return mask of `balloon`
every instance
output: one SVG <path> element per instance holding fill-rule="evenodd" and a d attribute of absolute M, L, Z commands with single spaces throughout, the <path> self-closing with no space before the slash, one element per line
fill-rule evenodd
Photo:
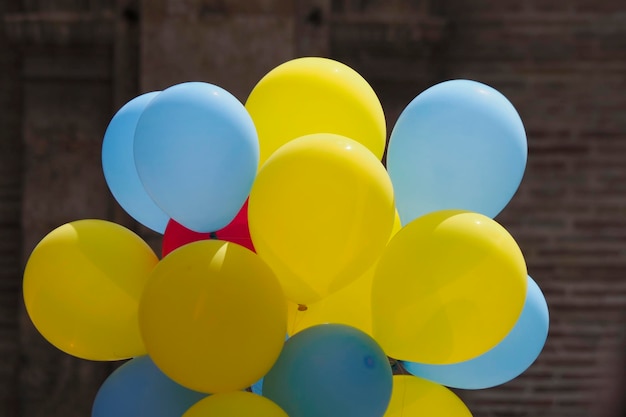
<path fill-rule="evenodd" d="M 384 417 L 420 417 L 424 416 L 433 417 L 473 417 L 468 408 L 458 396 L 448 389 L 435 383 L 409 375 L 393 375 L 393 390 L 390 403 Z"/>
<path fill-rule="evenodd" d="M 392 374 L 387 357 L 374 340 L 366 334 L 352 327 L 339 324 L 324 324 L 308 328 L 291 337 L 285 344 L 283 351 L 273 367 L 264 378 L 263 387 L 263 395 L 275 402 L 285 410 L 290 417 L 378 417 L 382 416 L 389 402 L 392 386 Z"/>
<path fill-rule="evenodd" d="M 24 273 L 23 286 L 24 300 L 27 312 L 38 331 L 57 348 L 69 354 L 83 359 L 111 361 L 125 359 L 146 353 L 138 328 L 137 317 L 139 299 L 151 271 L 158 262 L 157 256 L 141 238 L 126 228 L 111 222 L 90 219 L 67 223 L 53 230 L 39 242 L 28 259 Z"/>
<path fill-rule="evenodd" d="M 247 392 L 233 391 L 235 392 L 221 393 L 208 397 L 197 403 L 186 412 L 183 417 L 246 417 L 250 416 L 259 417 L 289 417 L 280 407 L 268 399 L 256 394 Z"/>
<path fill-rule="evenodd" d="M 230 223 L 239 211 L 247 198 L 257 170 L 259 154 L 259 144 L 254 124 L 243 105 L 232 95 L 219 87 L 203 82 L 187 82 L 170 87 L 164 90 L 148 104 L 138 120 L 134 140 L 134 154 L 137 170 L 142 183 L 156 204 L 173 219 L 187 228 L 197 232 L 210 232 L 218 230 Z"/>
<path fill-rule="evenodd" d="M 379 262 L 373 279 L 372 300 L 373 334 L 389 356 L 400 360 L 433 364 L 449 364 L 472 359 L 497 345 L 511 330 L 520 316 L 526 295 L 527 273 L 524 257 L 512 236 L 497 222 L 481 214 L 455 210 L 444 210 L 420 217 L 402 228 L 388 244 Z"/>
<path fill-rule="evenodd" d="M 380 160 L 383 154 L 386 143 L 386 127 L 383 109 L 374 91 L 364 78 L 347 65 L 330 59 L 315 57 L 305 57 L 289 61 L 275 68 L 263 77 L 253 89 L 245 104 L 258 130 L 261 156 L 259 163 L 263 164 L 276 150 L 289 141 L 302 136 L 318 133 L 333 133 L 351 138 L 365 146 Z"/>
<path fill-rule="evenodd" d="M 92 409 L 91 417 L 180 417 L 194 404 L 207 396 L 207 394 L 190 390 L 176 383 L 170 379 L 157 368 L 148 356 L 140 356 L 127 362 L 113 372 L 105 381 L 97 393 Z"/>
<path fill-rule="evenodd" d="M 527 142 L 523 124 L 513 105 L 500 93 L 487 85 L 467 80 L 452 80 L 435 85 L 419 95 L 404 109 L 393 129 L 388 147 L 387 166 L 394 188 L 397 206 L 403 225 L 424 214 L 445 209 L 459 209 L 477 212 L 493 218 L 506 206 L 518 188 L 525 170 L 527 155 Z"/>
<path fill-rule="evenodd" d="M 286 332 L 286 307 L 283 293 L 272 271 L 256 254 L 237 244 L 216 240 L 206 240 L 188 244 L 174 251 L 164 258 L 154 270 L 144 291 L 139 307 L 139 323 L 148 353 L 160 369 L 176 382 L 193 390 L 212 393 L 243 389 L 257 381 L 269 370 L 281 351 Z"/>
<path fill-rule="evenodd" d="M 260 256 L 272 267 L 284 288 L 287 298 L 298 304 L 312 303 L 344 287 L 364 273 L 380 255 L 391 232 L 395 211 L 391 183 L 383 165 L 364 147 L 351 139 L 331 134 L 315 134 L 293 140 L 272 155 L 259 172 L 250 195 L 249 212 L 250 233 L 255 247 Z"/>
<path fill-rule="evenodd" d="M 128 214 L 141 224 L 161 234 L 164 232 L 169 218 L 154 202 L 144 188 L 139 178 L 135 164 L 133 153 L 134 134 L 138 119 L 145 108 L 152 99 L 157 96 L 160 92 L 151 92 L 139 96 L 126 103 L 114 116 L 110 122 L 105 133 L 102 146 L 102 166 L 105 179 L 108 186 L 115 199 Z"/>
<path fill-rule="evenodd" d="M 528 276 L 528 289 L 525 303 L 521 315 L 512 331 L 495 347 L 482 355 L 468 361 L 447 365 L 431 365 L 408 362 L 403 363 L 404 369 L 415 375 L 451 387 L 466 389 L 481 389 L 493 387 L 507 382 L 522 374 L 538 357 L 546 341 L 549 325 L 549 312 L 545 299 L 539 287 L 532 278 Z"/>
<path fill-rule="evenodd" d="M 231 242 L 239 244 L 253 251 L 254 249 L 248 227 L 247 210 L 248 204 L 247 199 L 242 208 L 235 218 L 225 227 L 217 232 L 205 233 L 200 233 L 190 230 L 173 220 L 169 221 L 163 237 L 162 248 L 162 257 L 164 257 L 172 251 L 183 245 L 200 240 L 217 239 Z"/>
<path fill-rule="evenodd" d="M 347 286 L 315 303 L 305 306 L 288 301 L 288 333 L 292 335 L 304 329 L 318 324 L 333 323 L 345 324 L 357 328 L 372 337 L 371 287 L 376 264 L 375 262 L 363 275 Z M 392 232 L 392 237 L 401 227 L 399 217 L 396 212 Z"/>
<path fill-rule="evenodd" d="M 205 233 L 195 232 L 178 223 L 171 218 L 167 225 L 162 242 L 162 258 L 166 257 L 169 253 L 178 248 L 187 244 L 203 240 L 208 240 L 213 238 L 218 239 L 214 232 L 210 233 Z"/>
<path fill-rule="evenodd" d="M 375 265 L 373 265 L 367 272 L 346 287 L 330 295 L 315 303 L 305 306 L 296 304 L 288 301 L 288 331 L 291 336 L 305 329 L 319 324 L 332 323 L 344 324 L 357 328 L 372 337 L 371 296 L 371 288 Z"/>

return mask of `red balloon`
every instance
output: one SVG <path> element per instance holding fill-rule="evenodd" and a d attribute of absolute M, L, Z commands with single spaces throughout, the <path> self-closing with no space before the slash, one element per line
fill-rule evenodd
<path fill-rule="evenodd" d="M 186 244 L 201 240 L 216 239 L 232 242 L 243 246 L 253 251 L 255 251 L 250 234 L 248 224 L 248 201 L 246 201 L 237 215 L 226 227 L 215 232 L 207 233 L 199 233 L 186 228 L 172 219 L 169 220 L 164 233 L 162 245 L 162 258 L 174 250 Z"/>

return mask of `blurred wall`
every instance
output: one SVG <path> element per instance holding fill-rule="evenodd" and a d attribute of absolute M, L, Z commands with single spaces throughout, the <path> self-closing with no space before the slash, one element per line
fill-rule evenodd
<path fill-rule="evenodd" d="M 0 41 L 0 207 L 0 417 L 87 416 L 100 383 L 117 364 L 86 362 L 59 353 L 37 334 L 21 306 L 21 274 L 28 255 L 43 236 L 61 223 L 82 218 L 107 218 L 134 229 L 158 249 L 160 238 L 132 222 L 110 197 L 100 169 L 100 146 L 108 121 L 119 107 L 136 95 L 184 81 L 203 80 L 223 86 L 243 101 L 256 81 L 275 66 L 295 56 L 316 55 L 340 59 L 362 74 L 380 95 L 390 129 L 407 102 L 430 85 L 451 78 L 470 78 L 492 85 L 506 95 L 518 109 L 528 131 L 529 161 L 522 187 L 498 219 L 518 241 L 527 260 L 529 272 L 545 292 L 551 313 L 551 330 L 546 348 L 536 363 L 522 377 L 500 387 L 476 392 L 459 392 L 475 416 L 588 417 L 607 390 L 610 356 L 622 335 L 626 293 L 626 140 L 626 94 L 626 4 L 612 0 L 439 1 L 381 0 L 145 0 L 25 0 L 0 4 L 3 22 Z"/>

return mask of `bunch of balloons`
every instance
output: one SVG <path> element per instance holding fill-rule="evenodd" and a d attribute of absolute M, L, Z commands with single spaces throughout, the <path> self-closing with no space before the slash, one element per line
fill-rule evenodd
<path fill-rule="evenodd" d="M 114 115 L 103 138 L 102 163 L 105 179 L 115 199 L 134 219 L 164 236 L 161 258 L 134 232 L 106 220 L 85 219 L 62 225 L 43 238 L 30 255 L 24 274 L 23 290 L 27 311 L 37 329 L 50 343 L 70 355 L 94 361 L 129 360 L 106 379 L 94 401 L 92 417 L 285 417 L 471 416 L 467 408 L 448 387 L 476 389 L 500 385 L 520 375 L 539 355 L 548 333 L 548 309 L 540 289 L 528 275 L 524 258 L 513 237 L 493 219 L 507 204 L 520 184 L 528 157 L 524 126 L 512 104 L 497 90 L 472 80 L 453 80 L 437 84 L 418 95 L 402 112 L 387 142 L 384 112 L 374 90 L 355 70 L 331 59 L 311 57 L 288 61 L 266 74 L 251 91 L 245 105 L 220 87 L 205 82 L 188 82 L 133 98 Z M 390 358 L 408 372 L 393 376 Z M 386 166 L 380 161 L 387 150 Z"/>

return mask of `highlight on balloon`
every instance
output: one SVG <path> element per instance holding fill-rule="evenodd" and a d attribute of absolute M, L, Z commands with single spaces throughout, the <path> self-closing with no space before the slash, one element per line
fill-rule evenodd
<path fill-rule="evenodd" d="M 418 93 L 402 112 L 387 137 L 384 110 L 374 90 L 360 74 L 340 61 L 311 56 L 285 62 L 261 77 L 244 103 L 219 86 L 204 82 L 186 82 L 135 97 L 117 111 L 102 136 L 102 174 L 116 202 L 138 223 L 162 235 L 162 246 L 155 250 L 132 230 L 104 219 L 81 219 L 61 225 L 42 238 L 28 258 L 22 281 L 26 312 L 41 335 L 59 350 L 86 361 L 126 361 L 105 380 L 95 398 L 91 417 L 320 417 L 471 416 L 471 411 L 450 388 L 473 390 L 503 385 L 525 372 L 540 355 L 550 328 L 547 302 L 514 237 L 495 219 L 513 198 L 522 180 L 528 155 L 524 124 L 511 102 L 498 90 L 474 80 L 448 80 Z"/>

